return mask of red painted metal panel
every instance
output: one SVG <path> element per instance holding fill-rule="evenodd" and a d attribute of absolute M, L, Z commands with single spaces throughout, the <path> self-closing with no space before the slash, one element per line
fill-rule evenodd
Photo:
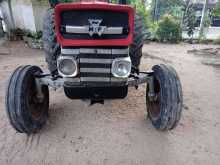
<path fill-rule="evenodd" d="M 111 4 L 103 2 L 92 1 L 92 2 L 69 3 L 60 4 L 56 6 L 55 10 L 55 14 L 56 30 L 57 40 L 60 45 L 64 47 L 65 46 L 126 46 L 130 45 L 133 41 L 134 21 L 134 9 L 130 6 L 127 5 Z M 92 10 L 90 9 L 98 10 L 102 10 L 126 12 L 129 14 L 129 25 L 130 31 L 127 38 L 125 39 L 114 39 L 95 40 L 90 40 L 76 39 L 78 40 L 70 39 L 66 39 L 61 36 L 60 31 L 61 20 L 60 15 L 62 11 L 71 10 Z"/>

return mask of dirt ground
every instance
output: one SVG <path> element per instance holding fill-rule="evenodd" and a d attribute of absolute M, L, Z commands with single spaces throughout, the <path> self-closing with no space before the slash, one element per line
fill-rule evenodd
<path fill-rule="evenodd" d="M 46 69 L 42 51 L 26 48 L 23 43 L 15 42 L 0 48 L 0 164 L 4 165 L 8 164 L 13 165 L 99 165 L 196 165 L 220 165 L 220 89 L 220 67 L 217 65 L 205 65 L 204 61 L 212 59 L 220 59 L 220 55 L 211 55 L 197 54 L 190 50 L 209 48 L 215 48 L 218 46 L 210 45 L 195 45 L 181 44 L 177 45 L 159 44 L 152 43 L 144 45 L 144 57 L 142 63 L 143 70 L 149 69 L 153 64 L 164 63 L 170 64 L 175 67 L 179 74 L 182 82 L 184 95 L 184 108 L 181 121 L 179 125 L 175 130 L 168 132 L 160 132 L 154 129 L 151 124 L 146 118 L 145 91 L 145 85 L 141 86 L 138 90 L 130 89 L 129 95 L 125 100 L 107 101 L 104 106 L 98 104 L 90 107 L 87 103 L 80 101 L 73 101 L 66 98 L 63 93 L 62 89 L 55 92 L 51 91 L 50 106 L 50 118 L 46 125 L 40 133 L 29 137 L 15 132 L 9 124 L 6 114 L 4 104 L 5 87 L 8 78 L 11 73 L 18 65 L 31 64 L 39 65 Z"/>

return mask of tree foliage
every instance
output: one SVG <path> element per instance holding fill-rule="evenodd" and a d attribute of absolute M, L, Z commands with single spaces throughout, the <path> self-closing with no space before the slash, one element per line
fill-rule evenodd
<path fill-rule="evenodd" d="M 175 43 L 180 41 L 181 37 L 181 29 L 180 24 L 173 16 L 169 15 L 164 15 L 162 19 L 158 22 L 158 27 L 156 33 L 157 37 L 160 42 L 168 42 Z"/>
<path fill-rule="evenodd" d="M 152 17 L 154 20 L 158 20 L 162 17 L 164 16 L 162 15 L 168 14 L 172 15 L 172 16 L 180 18 L 182 15 L 182 8 L 181 10 L 183 2 L 182 0 L 152 0 L 152 5 L 151 3 L 152 9 L 151 8 Z"/>
<path fill-rule="evenodd" d="M 183 2 L 183 11 L 182 26 L 182 30 L 186 30 L 189 37 L 190 37 L 191 41 L 192 41 L 196 25 L 196 12 L 194 8 L 194 5 L 191 0 L 187 0 Z"/>
<path fill-rule="evenodd" d="M 187 24 L 186 28 L 188 36 L 192 39 L 194 34 L 196 23 L 196 19 L 195 10 L 192 8 L 190 8 L 186 14 L 187 20 L 187 22 L 186 26 Z"/>
<path fill-rule="evenodd" d="M 206 37 L 205 33 L 205 29 L 210 25 L 210 20 L 208 12 L 207 12 L 209 0 L 205 0 L 205 2 L 203 8 L 201 20 L 200 27 L 199 36 L 199 40 L 204 40 Z"/>
<path fill-rule="evenodd" d="M 135 6 L 136 9 L 138 13 L 142 16 L 144 23 L 147 29 L 148 26 L 149 27 L 150 22 L 150 18 L 149 9 L 148 11 L 145 5 L 145 1 L 137 0 L 130 0 L 130 3 L 134 6 Z"/>
<path fill-rule="evenodd" d="M 212 11 L 212 13 L 211 11 L 212 16 L 220 17 L 220 0 L 218 0 L 218 1 L 216 5 Z"/>

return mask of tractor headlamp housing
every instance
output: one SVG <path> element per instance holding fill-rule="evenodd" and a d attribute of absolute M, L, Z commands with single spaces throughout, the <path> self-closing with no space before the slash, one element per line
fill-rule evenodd
<path fill-rule="evenodd" d="M 60 56 L 57 61 L 58 71 L 61 76 L 67 78 L 72 77 L 76 77 L 78 73 L 78 65 L 76 59 L 74 57 L 66 56 Z"/>
<path fill-rule="evenodd" d="M 126 78 L 130 75 L 131 71 L 131 61 L 130 57 L 125 57 L 127 58 L 118 58 L 114 60 L 113 59 L 112 68 L 112 73 L 114 77 L 121 78 Z"/>

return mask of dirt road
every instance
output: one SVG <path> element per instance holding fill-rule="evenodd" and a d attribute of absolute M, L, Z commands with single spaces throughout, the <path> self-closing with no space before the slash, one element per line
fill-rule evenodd
<path fill-rule="evenodd" d="M 146 70 L 150 68 L 153 64 L 162 63 L 167 63 L 173 65 L 177 70 L 182 81 L 184 96 L 184 107 L 183 116 L 179 126 L 175 130 L 168 132 L 159 132 L 154 129 L 149 121 L 145 119 L 146 114 L 145 99 L 145 86 L 141 86 L 137 92 L 135 89 L 130 89 L 128 99 L 115 101 L 108 101 L 104 105 L 95 105 L 90 108 L 86 102 L 68 100 L 64 95 L 61 89 L 55 92 L 51 92 L 50 107 L 50 117 L 48 123 L 39 134 L 27 137 L 26 135 L 16 133 L 9 124 L 6 115 L 4 105 L 4 94 L 6 82 L 10 74 L 18 65 L 27 64 L 36 64 L 45 68 L 44 60 L 41 51 L 28 49 L 21 43 L 11 43 L 7 46 L 9 55 L 0 52 L 0 164 L 4 165 L 8 164 L 13 165 L 107 165 L 203 165 L 220 165 L 220 159 L 220 69 L 208 65 L 204 65 L 202 61 L 206 60 L 208 57 L 187 53 L 188 50 L 210 47 L 217 47 L 212 45 L 189 45 L 185 44 L 175 45 L 151 44 L 145 45 L 144 50 L 145 55 L 142 64 L 142 68 Z"/>

